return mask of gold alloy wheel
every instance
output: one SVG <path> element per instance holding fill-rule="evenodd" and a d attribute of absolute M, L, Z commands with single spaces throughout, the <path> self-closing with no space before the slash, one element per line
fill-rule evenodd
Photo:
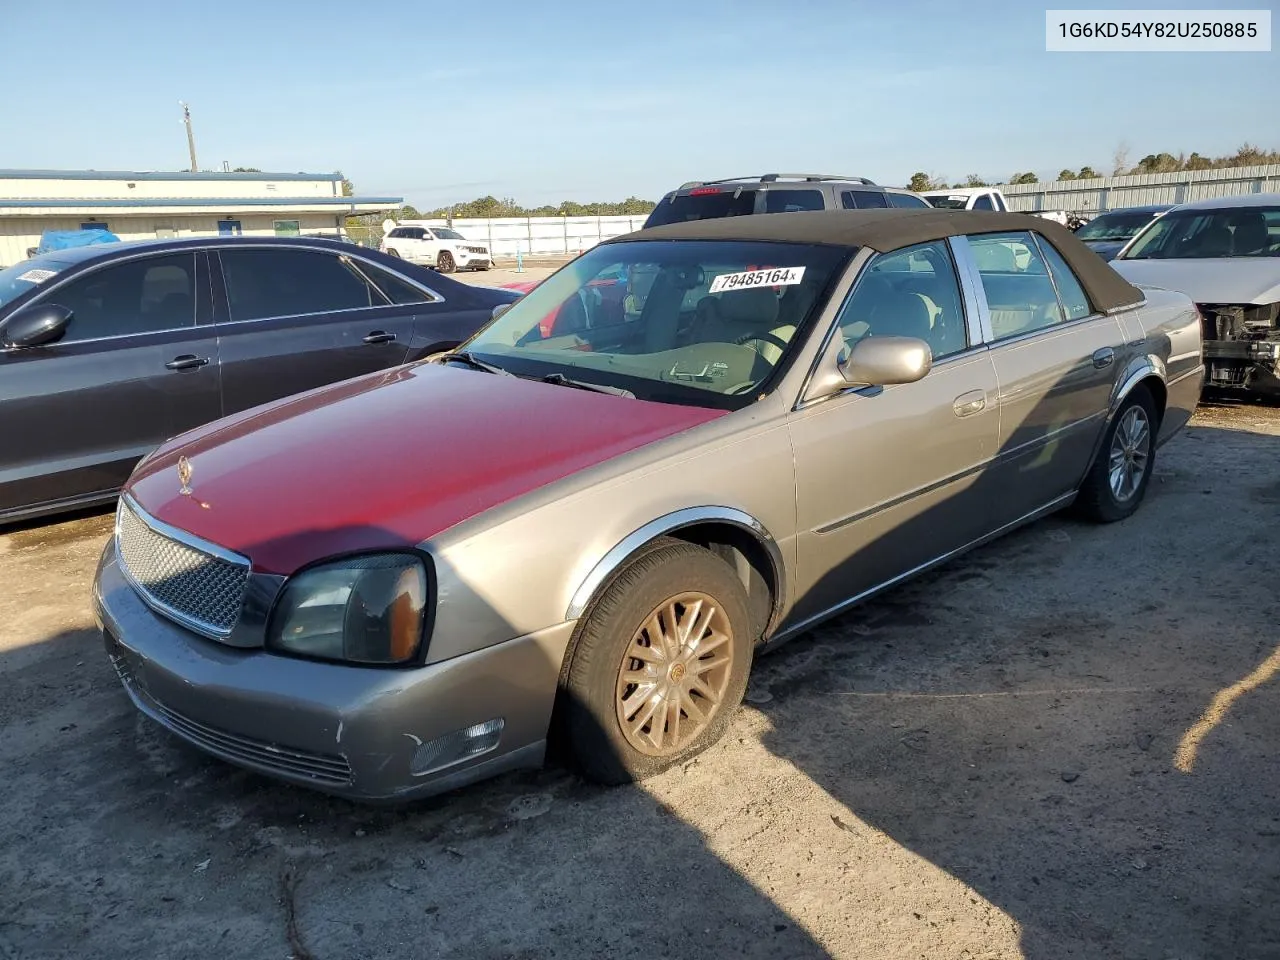
<path fill-rule="evenodd" d="M 719 711 L 733 668 L 732 629 L 726 614 L 708 594 L 690 591 L 668 599 L 653 610 L 635 632 L 623 656 L 617 680 L 615 702 L 617 718 L 626 741 L 640 753 L 650 756 L 668 756 L 685 748 L 699 736 Z"/>

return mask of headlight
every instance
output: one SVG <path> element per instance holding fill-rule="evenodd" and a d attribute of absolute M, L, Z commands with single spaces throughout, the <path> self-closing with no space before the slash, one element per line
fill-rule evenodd
<path fill-rule="evenodd" d="M 271 617 L 267 637 L 267 647 L 307 657 L 367 664 L 399 664 L 413 661 L 418 655 L 422 641 L 428 590 L 427 570 L 419 557 L 407 554 L 386 554 L 351 557 L 306 570 L 288 581 Z"/>

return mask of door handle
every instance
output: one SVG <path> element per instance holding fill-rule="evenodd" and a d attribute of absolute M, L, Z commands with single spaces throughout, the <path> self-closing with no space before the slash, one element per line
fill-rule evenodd
<path fill-rule="evenodd" d="M 183 370 L 194 369 L 205 365 L 209 363 L 209 359 L 195 356 L 191 354 L 178 356 L 165 364 L 166 368 L 172 370 Z"/>
<path fill-rule="evenodd" d="M 1100 369 L 1109 365 L 1113 362 L 1115 355 L 1114 350 L 1109 347 L 1103 347 L 1093 353 L 1092 358 L 1093 366 Z"/>
<path fill-rule="evenodd" d="M 963 394 L 956 398 L 953 404 L 953 409 L 957 417 L 964 417 L 974 415 L 986 408 L 986 395 L 980 389 Z"/>
<path fill-rule="evenodd" d="M 372 332 L 363 338 L 363 342 L 367 344 L 377 344 L 389 342 L 396 340 L 396 334 L 378 330 Z"/>

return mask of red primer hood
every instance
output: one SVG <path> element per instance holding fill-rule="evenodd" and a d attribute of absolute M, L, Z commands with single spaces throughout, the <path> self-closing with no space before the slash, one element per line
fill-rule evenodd
<path fill-rule="evenodd" d="M 409 546 L 429 538 L 481 512 L 581 470 L 724 415 L 721 411 L 643 401 L 476 371 L 422 364 L 351 380 L 219 421 L 169 442 L 137 469 L 125 489 L 146 511 L 166 523 L 249 557 L 257 571 L 288 575 L 310 562 L 351 551 Z M 189 494 L 182 494 L 178 457 L 189 458 Z"/>

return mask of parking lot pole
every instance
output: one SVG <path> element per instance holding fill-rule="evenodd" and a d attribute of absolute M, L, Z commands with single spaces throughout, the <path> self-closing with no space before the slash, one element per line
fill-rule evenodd
<path fill-rule="evenodd" d="M 521 246 L 517 243 L 517 272 L 523 272 L 522 257 Z"/>

